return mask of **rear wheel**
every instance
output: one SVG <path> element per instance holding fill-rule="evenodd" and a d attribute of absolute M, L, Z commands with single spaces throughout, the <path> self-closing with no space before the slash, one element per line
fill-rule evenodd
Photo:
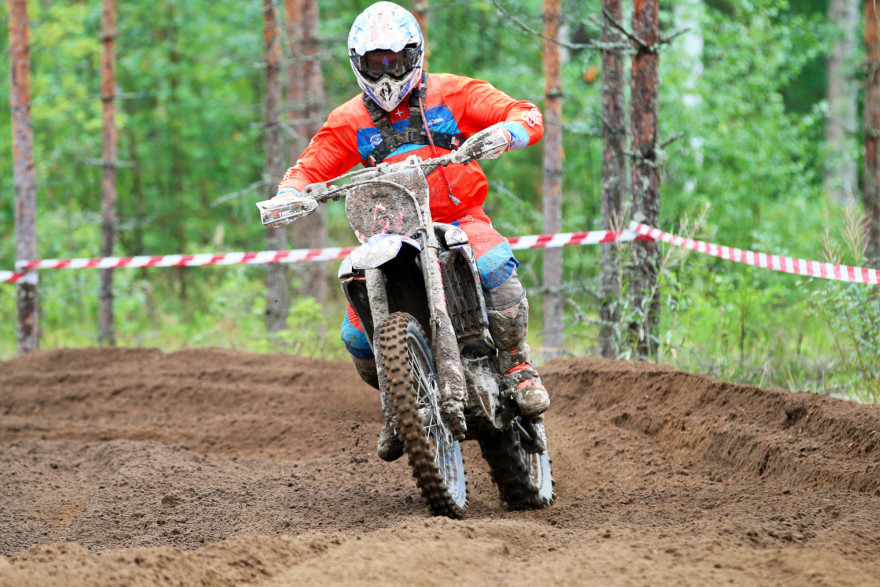
<path fill-rule="evenodd" d="M 380 327 L 377 338 L 387 380 L 388 390 L 397 419 L 397 433 L 402 442 L 419 489 L 433 515 L 461 518 L 467 508 L 467 489 L 463 459 L 460 446 L 442 420 L 440 412 L 441 396 L 430 350 L 418 321 L 408 313 L 398 312 L 388 317 Z"/>
<path fill-rule="evenodd" d="M 551 460 L 546 450 L 539 454 L 529 452 L 521 441 L 519 426 L 511 425 L 506 430 L 488 432 L 479 438 L 482 454 L 489 464 L 492 478 L 498 488 L 500 497 L 512 510 L 521 509 L 539 509 L 552 505 L 556 497 L 551 469 Z M 546 435 L 543 424 L 539 422 L 527 427 L 538 434 L 546 448 Z"/>

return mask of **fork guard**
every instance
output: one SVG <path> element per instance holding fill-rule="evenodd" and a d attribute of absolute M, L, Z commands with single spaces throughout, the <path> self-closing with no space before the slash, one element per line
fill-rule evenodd
<path fill-rule="evenodd" d="M 398 235 L 388 234 L 377 234 L 370 237 L 368 241 L 353 251 L 350 255 L 350 265 L 352 270 L 360 270 L 375 269 L 396 258 L 399 254 L 404 245 L 409 246 L 420 252 L 422 248 L 420 243 L 410 238 Z"/>

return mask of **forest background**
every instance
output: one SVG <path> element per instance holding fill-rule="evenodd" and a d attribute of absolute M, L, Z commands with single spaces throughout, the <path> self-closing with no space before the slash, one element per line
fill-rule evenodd
<path fill-rule="evenodd" d="M 683 31 L 660 53 L 659 140 L 684 135 L 664 148 L 660 228 L 735 247 L 802 258 L 864 264 L 857 184 L 848 203 L 826 190 L 826 170 L 836 165 L 825 137 L 828 103 L 827 65 L 836 40 L 851 33 L 858 41 L 843 62 L 863 108 L 862 11 L 850 32 L 829 18 L 829 0 L 687 0 L 660 4 L 663 35 Z M 156 0 L 119 3 L 117 53 L 119 153 L 117 255 L 254 251 L 267 247 L 254 202 L 270 196 L 260 182 L 264 171 L 265 86 L 262 2 Z M 792 276 L 663 248 L 658 361 L 721 378 L 760 385 L 838 393 L 875 402 L 880 394 L 880 310 L 875 288 Z M 37 230 L 39 258 L 97 257 L 101 246 L 101 215 L 100 1 L 43 0 L 28 3 L 31 32 L 31 92 L 38 205 Z M 293 297 L 287 331 L 270 336 L 266 330 L 266 268 L 249 266 L 116 270 L 114 280 L 117 345 L 172 349 L 205 345 L 342 358 L 346 354 L 337 334 L 345 300 L 334 283 L 337 263 L 326 263 L 327 299 Z M 513 0 L 502 2 L 430 2 L 426 31 L 430 70 L 483 78 L 510 95 L 544 105 L 541 39 L 525 29 L 541 30 L 541 0 Z M 563 231 L 601 229 L 601 89 L 598 51 L 566 48 L 563 61 Z M 60 270 L 40 272 L 41 349 L 97 345 L 98 272 Z M 486 207 L 500 233 L 511 236 L 541 233 L 542 150 L 532 147 L 484 164 L 491 185 Z M 597 354 L 600 248 L 584 246 L 564 248 L 565 354 Z M 322 115 L 358 92 L 346 55 L 346 35 L 353 19 L 370 1 L 322 1 L 319 36 L 324 83 Z M 12 145 L 0 141 L 0 269 L 12 269 L 14 259 Z M 598 39 L 602 11 L 599 0 L 562 1 L 563 31 L 572 44 Z M 541 253 L 520 251 L 521 275 L 532 300 L 531 346 L 542 350 Z M 15 355 L 15 291 L 10 284 L 0 289 L 1 359 Z M 329 206 L 327 241 L 312 246 L 355 245 L 341 206 Z M 844 138 L 846 158 L 861 169 L 862 117 Z M 10 112 L 0 109 L 0 134 L 11 135 Z M 303 266 L 292 268 L 293 290 L 305 278 Z M 3 11 L 2 42 L 8 47 L 7 14 Z M 0 63 L 3 79 L 9 79 L 8 60 Z M 9 86 L 0 89 L 8 104 Z"/>

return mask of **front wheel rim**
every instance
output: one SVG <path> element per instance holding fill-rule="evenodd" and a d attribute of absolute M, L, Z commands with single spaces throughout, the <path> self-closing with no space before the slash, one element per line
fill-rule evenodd
<path fill-rule="evenodd" d="M 443 478 L 444 483 L 449 490 L 454 500 L 458 501 L 463 498 L 462 482 L 463 460 L 460 446 L 442 419 L 439 401 L 441 395 L 436 375 L 431 369 L 425 369 L 428 361 L 421 343 L 414 336 L 407 336 L 407 351 L 413 377 L 417 387 L 417 401 L 427 439 L 434 451 L 434 461 Z"/>

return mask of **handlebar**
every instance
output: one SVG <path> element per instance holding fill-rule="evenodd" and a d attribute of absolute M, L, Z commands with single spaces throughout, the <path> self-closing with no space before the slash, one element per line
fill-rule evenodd
<path fill-rule="evenodd" d="M 396 163 L 382 163 L 376 166 L 347 173 L 329 181 L 310 184 L 305 187 L 301 196 L 295 199 L 277 201 L 273 199 L 257 203 L 263 225 L 272 228 L 282 228 L 298 219 L 314 212 L 319 204 L 345 197 L 343 192 L 354 184 L 337 186 L 332 183 L 342 180 L 350 180 L 366 174 L 373 174 L 376 178 L 413 166 L 420 167 L 426 177 L 439 167 L 454 164 L 466 164 L 479 159 L 496 157 L 508 147 L 508 140 L 503 129 L 503 123 L 500 122 L 474 134 L 457 150 L 438 157 L 424 160 L 414 155 Z"/>
<path fill-rule="evenodd" d="M 301 218 L 314 213 L 319 205 L 332 200 L 338 200 L 345 197 L 344 191 L 358 184 L 352 183 L 340 186 L 334 184 L 341 180 L 350 180 L 366 174 L 386 175 L 413 166 L 419 166 L 426 176 L 440 167 L 455 163 L 466 163 L 472 161 L 472 158 L 462 156 L 457 151 L 439 157 L 424 160 L 414 155 L 403 161 L 392 163 L 382 163 L 377 166 L 358 170 L 345 174 L 327 182 L 320 182 L 307 185 L 300 196 L 293 199 L 277 200 L 273 199 L 257 202 L 257 206 L 260 211 L 262 224 L 269 228 L 282 228 Z"/>

